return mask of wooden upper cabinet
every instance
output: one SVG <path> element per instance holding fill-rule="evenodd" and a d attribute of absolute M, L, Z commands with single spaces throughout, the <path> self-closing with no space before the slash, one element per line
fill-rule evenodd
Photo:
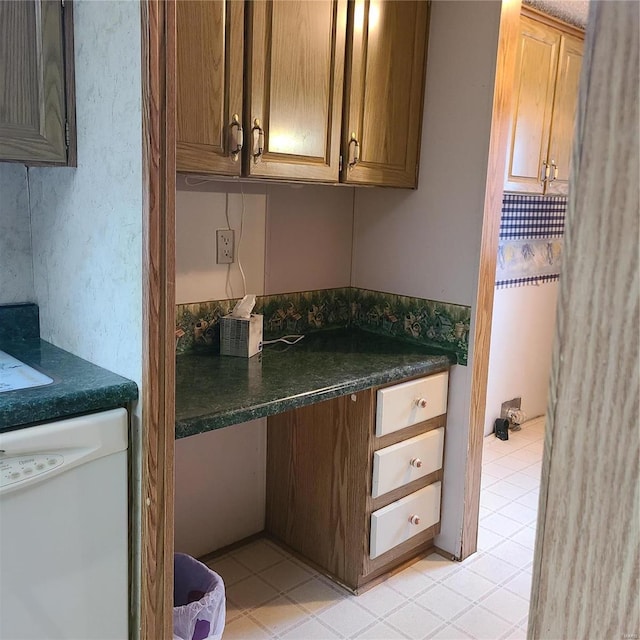
<path fill-rule="evenodd" d="M 579 83 L 583 53 L 583 41 L 571 35 L 563 34 L 561 39 L 556 83 L 555 88 L 553 115 L 550 137 L 548 158 L 555 178 L 548 183 L 546 193 L 567 195 L 571 165 L 572 147 L 574 133 Z"/>
<path fill-rule="evenodd" d="M 425 66 L 428 24 L 428 3 L 423 1 L 355 0 L 349 7 L 349 29 L 347 51 L 343 137 L 343 157 L 342 182 L 402 187 L 417 187 L 425 75 Z"/>
<path fill-rule="evenodd" d="M 522 16 L 519 43 L 516 58 L 515 86 L 510 138 L 504 186 L 505 190 L 538 194 L 551 193 L 567 194 L 574 121 L 582 53 L 582 39 L 566 33 L 546 22 Z"/>
<path fill-rule="evenodd" d="M 69 98 L 69 110 L 73 112 L 73 54 L 70 3 L 66 10 L 59 0 L 0 0 L 0 160 L 13 161 L 28 164 L 42 164 L 65 165 L 75 163 L 75 145 L 68 156 L 67 138 L 72 132 L 67 111 L 67 102 Z M 65 45 L 68 58 L 65 62 Z"/>
<path fill-rule="evenodd" d="M 246 75 L 245 154 L 247 175 L 301 180 L 338 181 L 339 167 L 346 19 L 346 0 L 255 0 L 248 4 Z"/>
<path fill-rule="evenodd" d="M 241 175 L 241 163 L 243 87 L 244 3 L 232 0 L 220 0 L 196 1 L 185 0 L 177 2 L 177 126 L 176 163 L 178 172 L 207 172 L 228 175 Z"/>
<path fill-rule="evenodd" d="M 420 145 L 429 3 L 424 0 L 257 0 L 246 2 L 236 0 L 178 1 L 177 15 L 177 171 L 282 179 L 290 181 L 341 182 L 416 188 Z"/>
<path fill-rule="evenodd" d="M 543 165 L 547 161 L 548 147 L 560 37 L 560 33 L 524 16 L 521 20 L 521 28 L 516 63 L 516 74 L 515 95 L 505 190 L 522 190 L 534 193 L 543 193 L 544 186 L 541 180 Z"/>

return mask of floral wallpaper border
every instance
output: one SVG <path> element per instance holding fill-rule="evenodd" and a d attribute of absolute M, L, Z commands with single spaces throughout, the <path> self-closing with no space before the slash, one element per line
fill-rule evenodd
<path fill-rule="evenodd" d="M 306 334 L 311 332 L 356 326 L 362 329 L 383 335 L 416 342 L 451 353 L 455 353 L 460 364 L 467 364 L 471 307 L 445 303 L 436 301 L 350 287 L 259 296 L 254 311 L 264 316 L 264 339 L 272 339 L 291 334 Z M 176 305 L 176 327 L 177 353 L 183 353 L 193 350 L 217 350 L 219 343 L 219 318 L 231 311 L 238 299 Z"/>
<path fill-rule="evenodd" d="M 416 342 L 455 353 L 459 364 L 467 365 L 469 332 L 471 320 L 471 310 L 469 306 L 459 305 L 419 298 L 362 289 L 352 288 L 351 313 L 352 325 L 368 331 Z"/>

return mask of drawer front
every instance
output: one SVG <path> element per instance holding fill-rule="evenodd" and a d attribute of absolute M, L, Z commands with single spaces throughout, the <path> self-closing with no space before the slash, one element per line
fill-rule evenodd
<path fill-rule="evenodd" d="M 448 372 L 442 373 L 378 390 L 377 395 L 376 436 L 381 436 L 446 413 L 447 400 Z"/>
<path fill-rule="evenodd" d="M 406 497 L 372 513 L 371 517 L 370 556 L 373 559 L 437 523 L 440 517 L 441 482 L 438 481 Z M 420 520 L 416 522 L 416 516 Z"/>
<path fill-rule="evenodd" d="M 377 497 L 406 484 L 436 471 L 442 467 L 444 440 L 444 428 L 442 427 L 374 452 L 373 468 L 372 497 Z"/>

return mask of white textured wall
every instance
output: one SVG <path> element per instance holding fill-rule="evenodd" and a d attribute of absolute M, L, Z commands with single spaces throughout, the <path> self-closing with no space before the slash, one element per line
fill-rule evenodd
<path fill-rule="evenodd" d="M 27 170 L 22 164 L 0 164 L 0 304 L 23 302 L 33 302 L 35 298 L 32 261 L 31 230 L 27 183 Z"/>
<path fill-rule="evenodd" d="M 228 265 L 216 263 L 216 230 L 231 227 L 235 232 L 236 258 L 239 254 L 246 280 L 247 293 L 259 295 L 264 294 L 264 272 L 266 195 L 259 193 L 244 194 L 221 191 L 193 191 L 180 189 L 176 195 L 176 303 L 182 304 L 239 297 L 243 296 L 243 285 L 238 262 Z"/>
<path fill-rule="evenodd" d="M 75 63 L 78 145 L 78 168 L 31 168 L 31 194 L 35 291 L 40 310 L 42 338 L 86 359 L 140 383 L 142 366 L 142 196 L 140 7 L 136 2 L 82 1 L 74 3 Z"/>
<path fill-rule="evenodd" d="M 365 189 L 356 191 L 355 212 L 353 285 L 466 305 L 474 307 L 478 281 L 479 261 L 501 2 L 455 2 L 437 1 L 432 3 L 419 187 L 416 191 Z M 464 494 L 464 476 L 467 454 L 473 347 L 471 343 L 468 367 L 455 366 L 451 374 L 445 461 L 442 524 L 441 533 L 435 542 L 442 548 L 457 555 L 460 549 Z"/>
<path fill-rule="evenodd" d="M 296 185 L 274 185 L 269 187 L 267 223 L 267 249 L 265 283 L 265 294 L 280 293 L 350 286 L 351 270 L 354 189 L 334 186 Z"/>
<path fill-rule="evenodd" d="M 351 273 L 354 189 L 327 185 L 242 184 L 219 181 L 201 181 L 198 177 L 188 178 L 189 184 L 182 175 L 178 181 L 176 216 L 176 296 L 178 304 L 237 297 L 242 294 L 242 282 L 237 262 L 231 265 L 228 286 L 227 281 L 227 266 L 216 264 L 216 229 L 227 228 L 226 212 L 238 246 L 244 198 L 244 229 L 240 246 L 240 255 L 247 282 L 247 292 L 261 295 L 350 286 Z"/>
<path fill-rule="evenodd" d="M 488 379 L 485 425 L 484 435 L 492 433 L 495 419 L 499 417 L 501 405 L 504 401 L 517 397 L 522 397 L 522 408 L 529 418 L 545 414 L 547 401 L 553 339 L 555 332 L 556 307 L 558 292 L 558 281 L 533 286 L 499 289 L 495 291 Z"/>

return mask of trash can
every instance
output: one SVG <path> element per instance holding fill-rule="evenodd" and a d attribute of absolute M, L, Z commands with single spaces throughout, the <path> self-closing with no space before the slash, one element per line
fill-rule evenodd
<path fill-rule="evenodd" d="M 174 556 L 174 588 L 173 633 L 174 640 L 221 640 L 224 628 L 226 608 L 224 583 L 219 575 L 189 555 L 177 552 Z"/>

